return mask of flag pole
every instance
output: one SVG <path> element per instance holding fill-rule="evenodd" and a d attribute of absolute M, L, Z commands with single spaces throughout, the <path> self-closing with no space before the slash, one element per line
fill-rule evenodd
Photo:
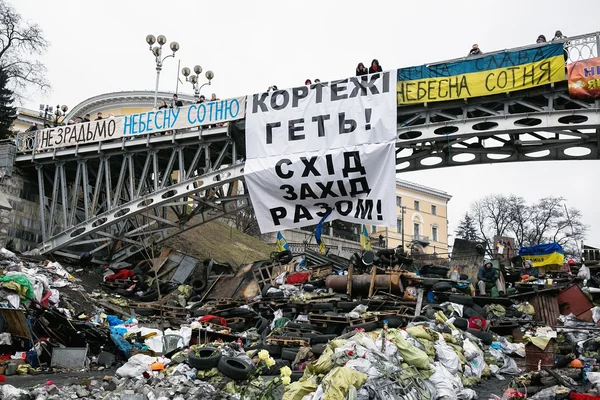
<path fill-rule="evenodd" d="M 175 94 L 177 95 L 178 93 L 179 75 L 180 67 L 180 58 L 178 61 L 177 73 L 176 86 Z"/>

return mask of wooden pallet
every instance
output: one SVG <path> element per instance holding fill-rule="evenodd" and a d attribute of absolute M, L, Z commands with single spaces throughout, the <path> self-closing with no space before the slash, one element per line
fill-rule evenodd
<path fill-rule="evenodd" d="M 333 323 L 340 324 L 345 324 L 351 326 L 353 326 L 370 322 L 377 322 L 377 316 L 372 316 L 364 318 L 352 319 L 348 317 L 330 316 L 326 315 L 314 314 L 309 314 L 308 318 L 311 323 L 316 324 L 321 326 Z"/>
<path fill-rule="evenodd" d="M 267 337 L 267 343 L 272 345 L 276 345 L 288 347 L 300 347 L 309 346 L 311 340 L 303 338 L 279 337 Z"/>
<path fill-rule="evenodd" d="M 299 334 L 308 333 L 321 334 L 321 332 L 318 332 L 310 329 L 296 328 L 291 328 L 285 327 L 281 329 L 284 332 L 295 333 Z"/>

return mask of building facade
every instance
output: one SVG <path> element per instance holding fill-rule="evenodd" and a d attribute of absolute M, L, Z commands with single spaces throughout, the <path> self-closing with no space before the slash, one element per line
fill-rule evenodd
<path fill-rule="evenodd" d="M 397 223 L 395 228 L 389 228 L 371 225 L 370 230 L 372 241 L 379 244 L 381 238 L 383 247 L 394 248 L 402 245 L 407 251 L 414 242 L 423 247 L 426 254 L 436 254 L 443 258 L 447 258 L 449 248 L 448 243 L 448 226 L 447 215 L 448 203 L 452 196 L 443 191 L 403 180 L 396 180 L 396 207 Z"/>

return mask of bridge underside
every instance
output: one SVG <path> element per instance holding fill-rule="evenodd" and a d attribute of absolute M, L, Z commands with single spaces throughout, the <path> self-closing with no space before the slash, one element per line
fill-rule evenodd
<path fill-rule="evenodd" d="M 433 103 L 412 107 L 400 107 L 398 114 L 397 172 L 412 171 L 454 166 L 526 161 L 600 159 L 599 147 L 600 141 L 600 101 L 583 101 L 569 98 L 566 82 L 525 91 L 451 102 Z"/>
<path fill-rule="evenodd" d="M 227 128 L 214 128 L 207 131 L 189 130 L 184 132 L 105 143 L 99 148 L 65 149 L 33 155 L 36 165 L 41 202 L 40 207 L 44 241 L 39 248 L 41 253 L 53 253 L 77 259 L 82 252 L 91 252 L 96 260 L 109 261 L 121 261 L 153 245 L 207 222 L 244 208 L 249 204 L 243 180 L 243 163 L 237 157 L 238 143 L 229 136 Z"/>

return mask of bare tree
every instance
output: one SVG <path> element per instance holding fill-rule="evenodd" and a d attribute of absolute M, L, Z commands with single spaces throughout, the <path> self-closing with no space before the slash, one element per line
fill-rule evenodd
<path fill-rule="evenodd" d="M 263 237 L 262 236 L 258 223 L 255 212 L 252 206 L 239 210 L 224 217 L 224 219 L 234 226 L 236 229 L 245 234 L 259 238 Z"/>
<path fill-rule="evenodd" d="M 585 238 L 587 227 L 582 221 L 582 212 L 574 208 L 567 209 L 564 197 L 546 197 L 531 205 L 526 204 L 523 198 L 512 195 L 508 196 L 493 194 L 471 203 L 471 214 L 482 239 L 491 246 L 490 239 L 495 235 L 502 236 L 513 235 L 519 247 L 555 242 L 561 245 L 567 254 L 577 254 L 578 243 Z"/>
<path fill-rule="evenodd" d="M 44 53 L 49 46 L 39 25 L 23 20 L 22 16 L 5 0 L 0 0 L 0 64 L 5 70 L 9 79 L 10 86 L 18 100 L 22 100 L 26 91 L 30 87 L 34 87 L 38 90 L 47 91 L 50 87 L 46 78 L 46 67 L 35 57 Z"/>

